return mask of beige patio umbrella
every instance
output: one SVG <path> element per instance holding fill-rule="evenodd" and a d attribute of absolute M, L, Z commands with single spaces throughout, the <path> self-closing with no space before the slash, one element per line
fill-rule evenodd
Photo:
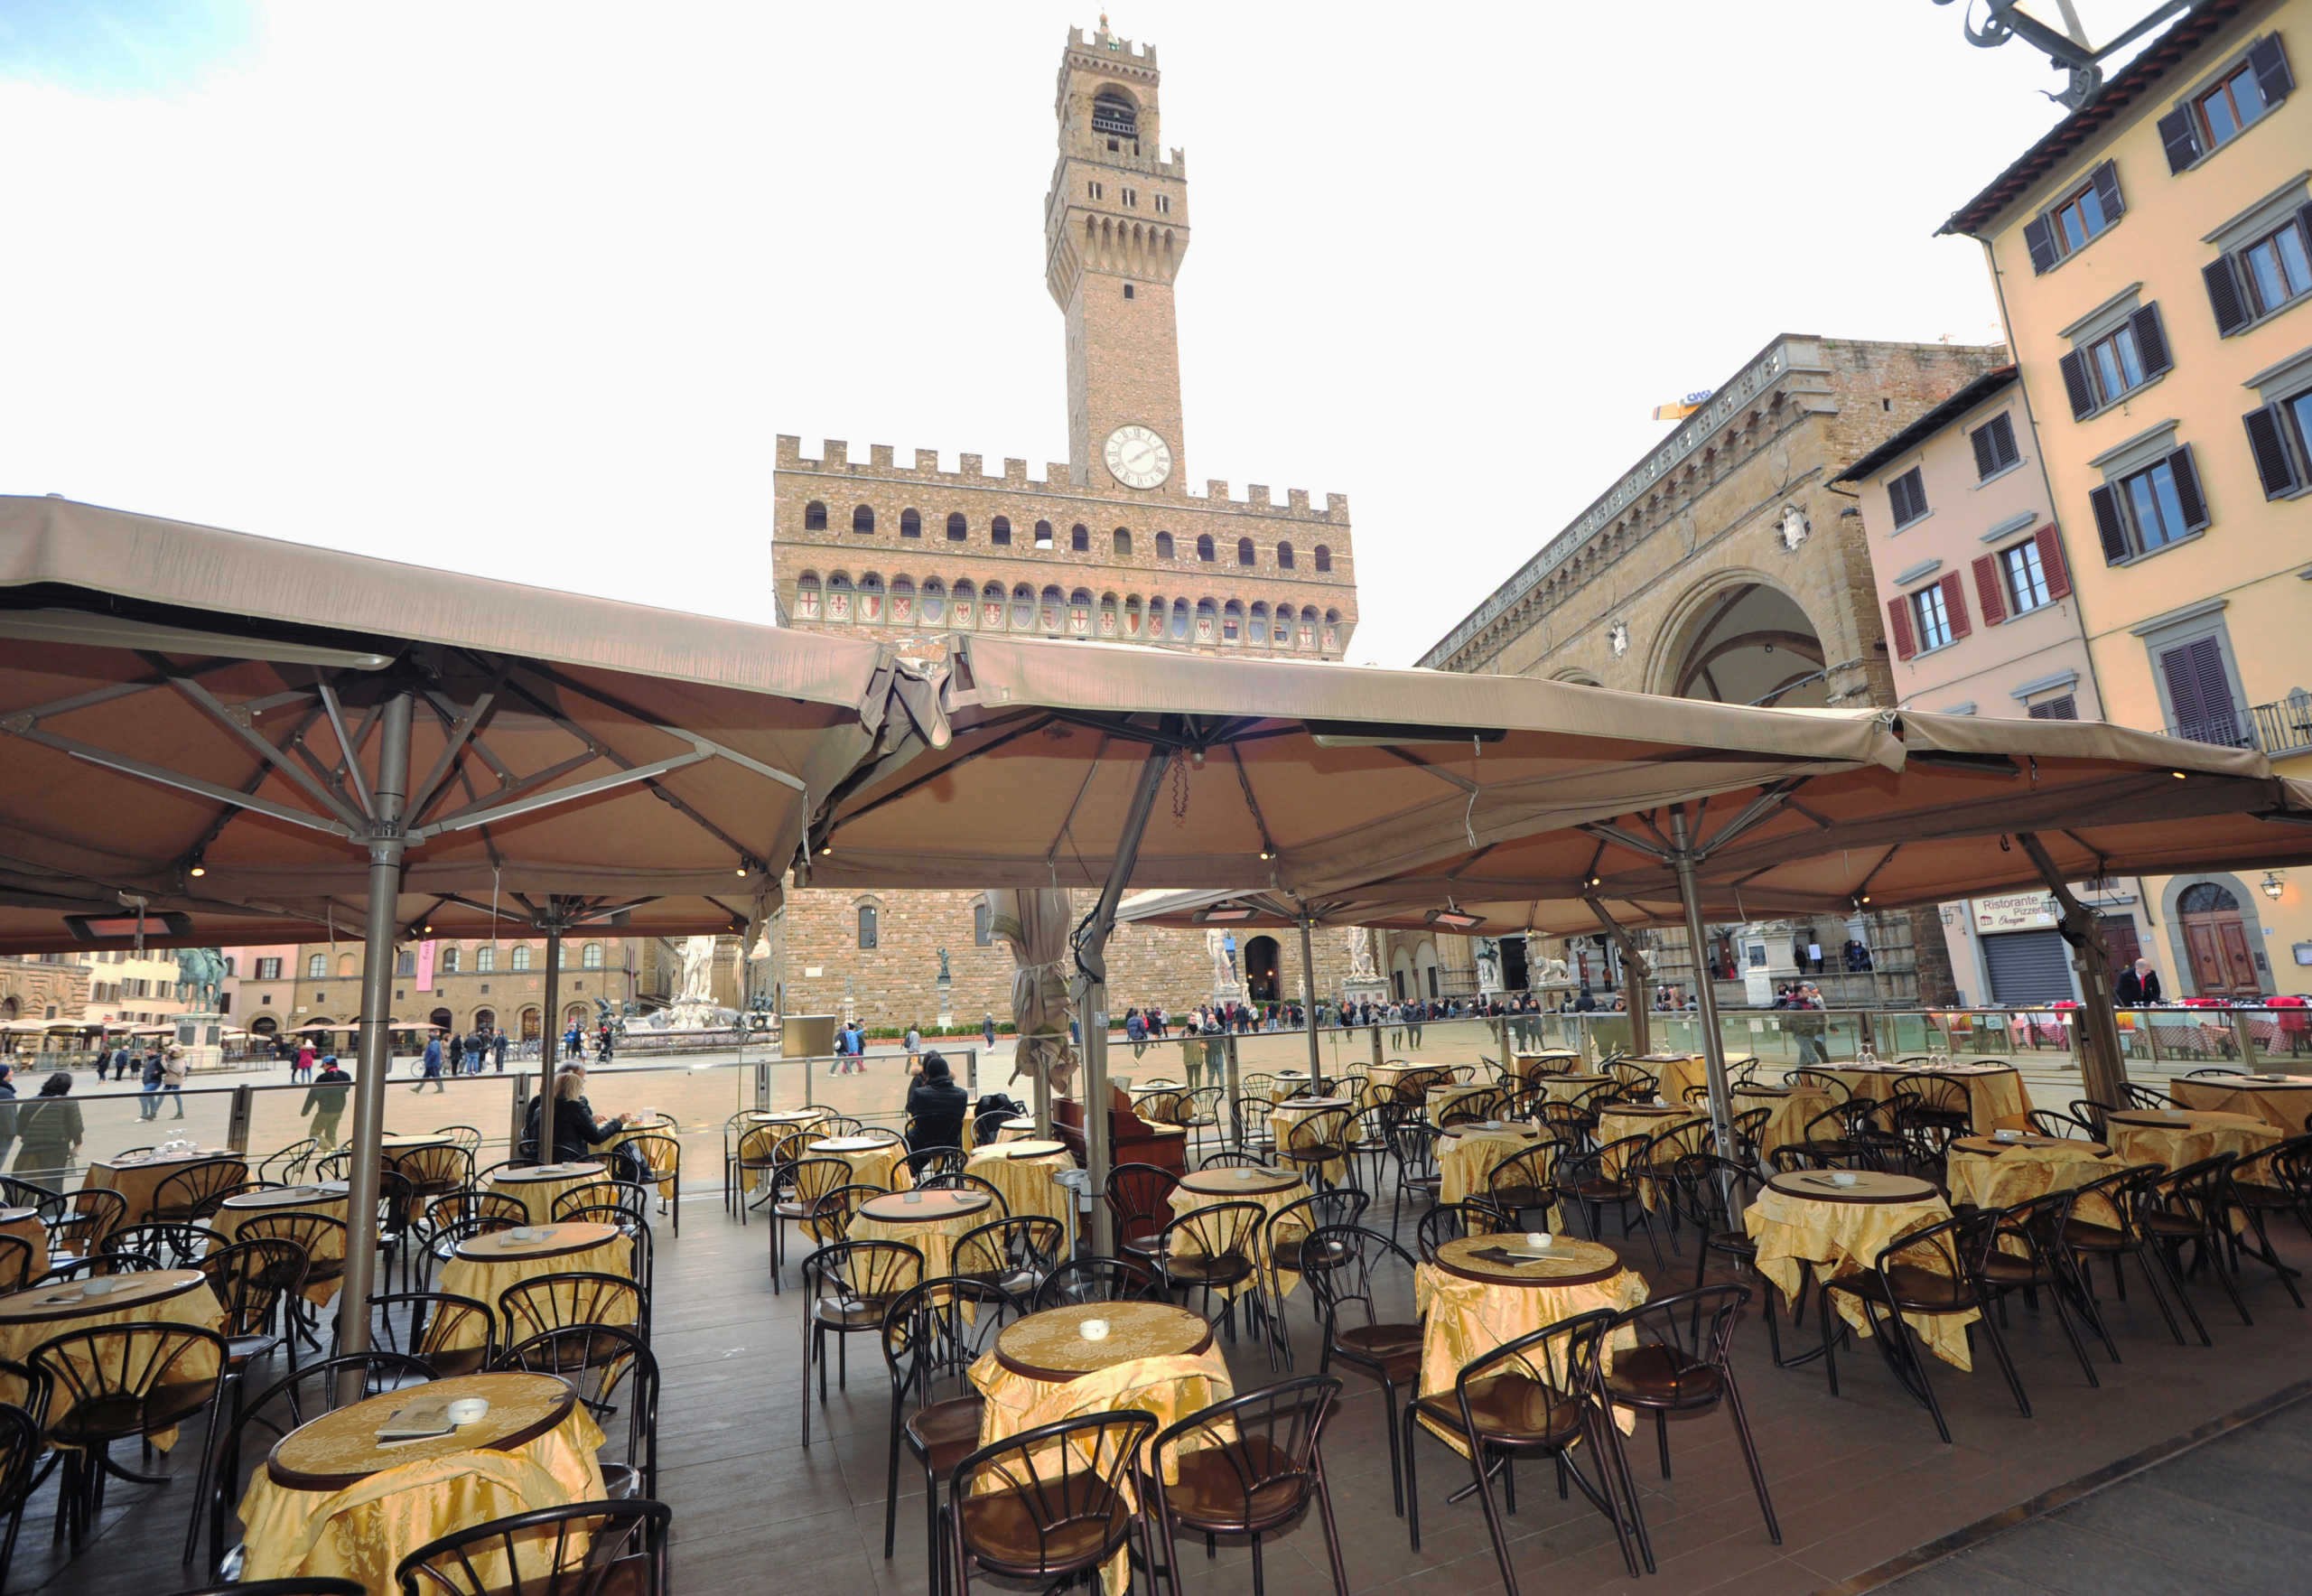
<path fill-rule="evenodd" d="M 900 695 L 890 656 L 875 645 L 538 590 L 50 499 L 0 498 L 0 948 L 90 948 L 319 938 L 359 925 L 366 948 L 361 1013 L 387 1016 L 399 939 L 515 917 L 531 935 L 598 925 L 662 935 L 732 929 L 760 910 L 820 798 L 872 750 Z M 362 1025 L 350 1176 L 358 1189 L 376 1181 L 387 1021 Z M 340 1336 L 348 1351 L 365 1346 L 373 1248 L 350 1246 Z M 561 960 L 548 952 L 548 1012 Z M 935 745 L 944 733 L 930 724 L 909 733 Z"/>
<path fill-rule="evenodd" d="M 970 636 L 940 698 L 953 740 L 937 749 L 920 737 L 887 738 L 882 756 L 842 784 L 815 822 L 798 885 L 1095 887 L 1100 900 L 1076 936 L 1076 1002 L 1083 1025 L 1087 1160 L 1095 1190 L 1108 1171 L 1104 948 L 1124 885 L 1226 888 L 1263 885 L 1305 897 L 1415 868 L 1453 849 L 1480 848 L 1627 809 L 1872 763 L 1898 765 L 1902 752 L 1881 719 L 1868 714 L 1769 710 L 1653 697 L 1529 679 L 1180 655 L 1138 647 Z M 1105 1209 L 1095 1209 L 1095 1241 L 1105 1242 Z"/>
<path fill-rule="evenodd" d="M 1012 945 L 1016 966 L 1011 994 L 1016 1038 L 1013 1078 L 1024 1073 L 1030 1078 L 1039 1135 L 1049 1135 L 1052 1093 L 1065 1095 L 1079 1060 L 1068 1035 L 1070 982 L 1068 933 L 1073 916 L 1068 893 L 1053 889 L 994 890 L 988 892 L 991 933 Z"/>

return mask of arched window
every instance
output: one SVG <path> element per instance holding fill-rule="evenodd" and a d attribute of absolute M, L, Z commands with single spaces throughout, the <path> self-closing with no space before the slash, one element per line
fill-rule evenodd
<path fill-rule="evenodd" d="M 1121 558 L 1129 558 L 1133 551 L 1132 535 L 1128 528 L 1117 527 L 1113 534 L 1113 551 L 1115 556 Z"/>
<path fill-rule="evenodd" d="M 1197 557 L 1199 562 L 1211 563 L 1215 558 L 1215 544 L 1210 535 L 1199 535 L 1196 543 Z"/>
<path fill-rule="evenodd" d="M 946 617 L 946 595 L 943 583 L 937 577 L 926 579 L 922 586 L 920 600 L 920 615 L 924 624 L 936 626 L 942 623 Z"/>
<path fill-rule="evenodd" d="M 912 508 L 903 509 L 900 517 L 900 534 L 903 538 L 919 538 L 921 535 L 921 518 L 918 511 Z"/>
<path fill-rule="evenodd" d="M 1053 547 L 1053 530 L 1049 521 L 1039 520 L 1036 524 L 1034 537 L 1034 546 L 1039 549 L 1048 550 Z"/>
<path fill-rule="evenodd" d="M 1221 618 L 1221 640 L 1233 646 L 1241 643 L 1244 631 L 1244 609 L 1240 601 L 1229 600 L 1223 607 Z"/>
<path fill-rule="evenodd" d="M 1096 94 L 1091 109 L 1094 132 L 1129 138 L 1136 136 L 1136 107 L 1121 90 L 1105 88 Z"/>
<path fill-rule="evenodd" d="M 1238 539 L 1237 547 L 1237 564 L 1244 567 L 1253 566 L 1255 563 L 1254 546 L 1252 539 L 1246 537 Z"/>
<path fill-rule="evenodd" d="M 354 956 L 349 952 L 339 957 L 337 973 L 340 977 L 351 977 L 355 973 L 356 966 Z"/>
<path fill-rule="evenodd" d="M 860 504 L 854 509 L 853 519 L 853 529 L 855 534 L 872 534 L 875 528 L 875 518 L 873 509 L 869 505 Z"/>
<path fill-rule="evenodd" d="M 601 944 L 589 942 L 583 949 L 582 966 L 586 969 L 598 970 L 603 968 L 604 950 Z"/>
<path fill-rule="evenodd" d="M 804 529 L 815 531 L 825 530 L 826 524 L 826 509 L 823 501 L 813 500 L 806 506 L 804 518 Z"/>
<path fill-rule="evenodd" d="M 1191 622 L 1191 605 L 1184 597 L 1173 600 L 1169 624 L 1169 636 L 1174 641 L 1186 641 L 1189 636 Z"/>
<path fill-rule="evenodd" d="M 992 929 L 992 912 L 990 905 L 984 900 L 974 904 L 974 945 L 984 947 L 992 945 L 993 939 Z"/>
<path fill-rule="evenodd" d="M 1175 557 L 1174 541 L 1170 533 L 1160 531 L 1156 536 L 1155 546 L 1156 557 L 1160 560 L 1170 561 Z"/>
<path fill-rule="evenodd" d="M 517 973 L 529 971 L 532 967 L 532 948 L 527 944 L 516 944 L 511 950 L 510 960 L 510 969 Z"/>
<path fill-rule="evenodd" d="M 1195 612 L 1195 642 L 1208 645 L 1218 641 L 1218 609 L 1214 601 L 1207 598 L 1198 602 Z"/>
<path fill-rule="evenodd" d="M 960 512 L 951 512 L 946 520 L 946 535 L 949 541 L 965 541 L 967 537 L 967 518 Z"/>
<path fill-rule="evenodd" d="M 890 610 L 891 621 L 900 625 L 913 625 L 916 620 L 916 594 L 912 580 L 902 575 L 892 579 L 890 590 Z"/>
<path fill-rule="evenodd" d="M 1071 593 L 1068 601 L 1067 634 L 1076 637 L 1089 637 L 1092 628 L 1092 597 L 1086 590 L 1077 589 Z"/>
<path fill-rule="evenodd" d="M 1062 630 L 1065 598 L 1060 589 L 1055 585 L 1047 585 L 1041 592 L 1038 630 L 1046 635 L 1058 635 Z"/>
<path fill-rule="evenodd" d="M 1247 616 L 1247 640 L 1254 646 L 1265 646 L 1269 639 L 1269 609 L 1265 602 L 1255 601 L 1250 605 Z"/>
<path fill-rule="evenodd" d="M 1007 517 L 996 516 L 991 523 L 991 543 L 999 546 L 1009 546 L 1012 541 L 1012 526 Z"/>
<path fill-rule="evenodd" d="M 2188 913 L 2216 912 L 2239 910 L 2237 899 L 2219 884 L 2203 882 L 2190 886 L 2177 900 L 2177 911 Z"/>
<path fill-rule="evenodd" d="M 974 629 L 979 623 L 978 607 L 979 596 L 975 584 L 967 579 L 960 579 L 953 585 L 952 593 L 954 624 L 960 629 Z"/>
<path fill-rule="evenodd" d="M 1282 569 L 1292 569 L 1296 566 L 1293 546 L 1289 541 L 1281 541 L 1277 546 L 1276 555 L 1278 566 Z"/>
<path fill-rule="evenodd" d="M 884 619 L 883 583 L 879 574 L 866 573 L 859 579 L 857 589 L 857 615 L 862 623 L 877 623 Z"/>
<path fill-rule="evenodd" d="M 1099 636 L 1105 639 L 1114 639 L 1120 635 L 1119 625 L 1119 607 L 1117 595 L 1111 592 L 1103 594 L 1100 599 L 1097 628 Z"/>
<path fill-rule="evenodd" d="M 853 617 L 852 606 L 853 593 L 850 579 L 840 572 L 827 577 L 825 596 L 825 617 L 828 621 L 838 624 L 849 622 Z"/>
<path fill-rule="evenodd" d="M 1024 632 L 1032 630 L 1035 623 L 1035 593 L 1032 587 L 1025 583 L 1015 584 L 1012 596 L 1010 624 L 1011 630 Z"/>
<path fill-rule="evenodd" d="M 1071 550 L 1075 552 L 1088 552 L 1089 545 L 1089 537 L 1087 529 L 1085 525 L 1079 523 L 1073 526 L 1071 532 Z"/>
<path fill-rule="evenodd" d="M 1323 649 L 1328 652 L 1338 652 L 1340 647 L 1338 629 L 1340 618 L 1337 610 L 1328 609 L 1325 613 L 1322 638 Z"/>
<path fill-rule="evenodd" d="M 325 978 L 327 966 L 326 955 L 317 953 L 309 957 L 307 969 L 307 978 L 316 980 Z"/>
<path fill-rule="evenodd" d="M 458 973 L 460 950 L 454 946 L 441 947 L 438 953 L 437 968 L 443 974 Z"/>
<path fill-rule="evenodd" d="M 573 967 L 575 957 L 573 947 L 565 941 L 559 945 L 559 967 L 565 969 Z"/>
<path fill-rule="evenodd" d="M 484 944 L 476 949 L 475 966 L 477 973 L 494 973 L 496 966 L 496 948 L 494 944 Z"/>
<path fill-rule="evenodd" d="M 862 949 L 875 949 L 878 946 L 878 907 L 872 902 L 860 904 L 857 909 L 857 945 Z"/>
<path fill-rule="evenodd" d="M 1319 573 L 1328 573 L 1331 569 L 1331 555 L 1328 546 L 1318 545 L 1313 549 L 1314 568 Z"/>

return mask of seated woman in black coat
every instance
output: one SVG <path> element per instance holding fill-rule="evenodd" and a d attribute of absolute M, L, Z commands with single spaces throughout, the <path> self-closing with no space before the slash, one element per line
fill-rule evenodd
<path fill-rule="evenodd" d="M 962 1125 L 969 1106 L 966 1092 L 953 1080 L 949 1065 L 941 1054 L 933 1050 L 924 1056 L 919 1075 L 909 1087 L 905 1107 L 911 1125 L 909 1140 L 910 1151 L 962 1146 Z"/>
<path fill-rule="evenodd" d="M 542 1099 L 533 1099 L 527 1120 L 525 1152 L 545 1162 L 559 1163 L 585 1159 L 591 1147 L 604 1141 L 624 1127 L 628 1115 L 621 1115 L 605 1122 L 595 1122 L 584 1102 L 585 1073 L 582 1069 L 565 1068 L 557 1071 L 554 1083 L 552 1145 L 550 1154 L 541 1148 L 539 1119 Z"/>

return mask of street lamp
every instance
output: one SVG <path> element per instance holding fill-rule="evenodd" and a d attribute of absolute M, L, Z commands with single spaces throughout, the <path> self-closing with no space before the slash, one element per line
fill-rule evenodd
<path fill-rule="evenodd" d="M 2280 875 L 2276 870 L 2268 870 L 2263 881 L 2260 884 L 2261 890 L 2270 900 L 2277 901 L 2283 896 L 2284 883 Z"/>

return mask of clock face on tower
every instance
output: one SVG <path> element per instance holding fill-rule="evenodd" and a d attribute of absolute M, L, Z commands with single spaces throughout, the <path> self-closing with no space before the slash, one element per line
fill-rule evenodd
<path fill-rule="evenodd" d="M 1107 469 L 1117 481 L 1129 487 L 1140 490 L 1153 489 L 1166 481 L 1172 468 L 1172 456 L 1169 446 L 1158 434 L 1142 425 L 1129 424 L 1114 430 L 1105 441 L 1102 456 Z"/>

